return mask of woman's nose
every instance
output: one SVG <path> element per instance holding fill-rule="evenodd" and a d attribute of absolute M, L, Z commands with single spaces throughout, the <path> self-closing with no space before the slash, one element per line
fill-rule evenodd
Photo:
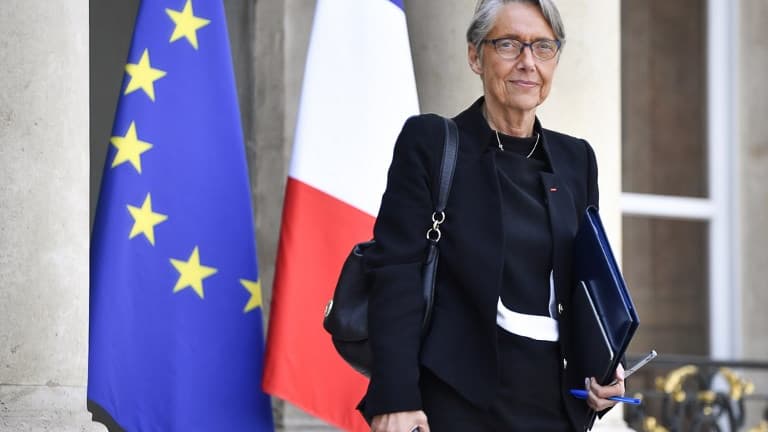
<path fill-rule="evenodd" d="M 518 64 L 520 68 L 531 70 L 535 67 L 535 58 L 533 54 L 532 48 L 529 44 L 528 46 L 524 46 L 518 58 Z"/>

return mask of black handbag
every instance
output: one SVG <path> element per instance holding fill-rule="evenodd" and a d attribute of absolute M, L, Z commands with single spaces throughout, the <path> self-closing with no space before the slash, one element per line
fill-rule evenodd
<path fill-rule="evenodd" d="M 323 327 L 330 333 L 334 346 L 343 359 L 355 369 L 366 376 L 370 376 L 372 360 L 372 354 L 368 337 L 368 299 L 370 291 L 370 284 L 365 272 L 363 258 L 365 251 L 375 243 L 376 239 L 356 244 L 343 265 L 332 300 L 328 302 L 325 309 Z M 426 237 L 428 246 L 422 270 L 423 293 L 426 305 L 422 328 L 422 337 L 430 323 L 432 310 L 439 250 L 437 245 L 441 238 L 440 226 L 445 220 L 445 208 L 452 182 L 458 151 L 458 129 L 451 119 L 444 118 L 445 140 L 438 185 L 439 192 L 432 216 L 431 226 L 426 233 Z"/>

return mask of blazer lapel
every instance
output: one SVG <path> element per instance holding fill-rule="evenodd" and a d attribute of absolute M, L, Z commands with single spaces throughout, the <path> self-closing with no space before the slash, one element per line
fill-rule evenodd
<path fill-rule="evenodd" d="M 498 288 L 500 281 L 504 247 L 503 240 L 500 189 L 496 172 L 494 156 L 492 151 L 483 151 L 466 154 L 459 161 L 451 195 L 461 202 L 453 202 L 449 199 L 445 229 L 444 247 L 452 249 L 446 256 L 457 257 L 461 260 L 450 267 L 463 273 L 461 280 L 471 281 L 469 294 L 475 298 L 475 304 L 482 305 L 481 310 L 494 311 L 498 296 L 498 289 L 478 289 L 482 287 Z"/>
<path fill-rule="evenodd" d="M 542 145 L 550 163 L 553 172 L 541 172 L 541 179 L 548 210 L 549 221 L 552 236 L 554 284 L 558 302 L 568 304 L 570 297 L 571 288 L 570 284 L 572 243 L 578 228 L 577 212 L 572 195 L 566 182 L 558 175 L 559 167 L 564 168 L 559 158 L 558 148 L 551 148 L 543 133 Z"/>

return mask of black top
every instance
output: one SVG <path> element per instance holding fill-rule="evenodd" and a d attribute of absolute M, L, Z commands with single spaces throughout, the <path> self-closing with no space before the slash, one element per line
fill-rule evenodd
<path fill-rule="evenodd" d="M 552 268 L 552 239 L 545 193 L 540 173 L 550 171 L 544 151 L 539 150 L 537 141 L 540 128 L 530 139 L 500 135 L 502 147 L 496 154 L 496 170 L 500 188 L 504 238 L 504 259 L 500 291 L 500 297 L 505 308 L 523 314 L 549 316 L 555 313 L 550 307 L 554 294 L 550 289 L 550 275 Z M 492 426 L 482 430 L 534 430 L 542 432 L 561 432 L 571 430 L 560 391 L 559 375 L 560 367 L 559 348 L 556 342 L 537 340 L 515 334 L 500 327 L 498 331 L 499 384 L 497 396 L 489 413 Z"/>
<path fill-rule="evenodd" d="M 540 172 L 547 170 L 547 163 L 541 159 L 545 156 L 543 152 L 534 150 L 531 158 L 526 158 L 536 142 L 537 136 L 526 138 L 513 137 L 500 134 L 503 151 L 499 150 L 495 158 L 501 194 L 504 235 L 504 263 L 500 297 L 508 309 L 525 314 L 549 316 L 550 285 L 549 278 L 552 267 L 552 238 L 548 221 L 549 220 Z M 527 226 L 525 230 L 518 229 L 519 226 Z"/>

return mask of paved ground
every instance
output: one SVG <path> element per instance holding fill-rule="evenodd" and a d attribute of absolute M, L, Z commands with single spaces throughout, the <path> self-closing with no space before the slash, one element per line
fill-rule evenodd
<path fill-rule="evenodd" d="M 44 386 L 0 385 L 0 432 L 108 432 L 103 425 L 91 422 L 91 417 L 86 408 L 85 387 L 58 386 L 52 383 Z M 298 409 L 288 404 L 282 407 L 277 408 L 285 411 L 282 421 L 278 421 L 276 431 L 281 432 L 340 432 L 340 430 L 329 426 L 320 421 L 309 416 Z M 604 419 L 595 430 L 621 432 L 630 431 L 620 420 L 620 410 L 615 409 L 616 412 Z M 610 417 L 617 417 L 612 421 Z"/>
<path fill-rule="evenodd" d="M 44 386 L 0 385 L 0 432 L 106 432 L 107 430 L 103 425 L 92 422 L 90 414 L 86 409 L 85 387 L 60 386 L 52 384 Z M 278 423 L 277 431 L 286 432 L 338 432 L 338 429 L 331 427 L 286 403 L 284 420 Z"/>
<path fill-rule="evenodd" d="M 108 432 L 103 425 L 92 422 L 90 414 L 86 409 L 85 387 L 58 386 L 52 383 L 44 386 L 0 385 L 0 432 Z M 339 429 L 331 427 L 288 404 L 283 407 L 276 408 L 284 410 L 283 420 L 277 422 L 276 432 L 340 432 Z M 607 417 L 616 417 L 615 421 L 605 418 L 595 430 L 619 432 L 630 431 L 618 419 L 622 416 L 617 408 L 615 414 Z"/>
<path fill-rule="evenodd" d="M 90 422 L 90 414 L 86 411 L 85 392 L 84 387 L 75 387 L 51 385 L 41 386 L 0 385 L 0 432 L 106 432 L 106 427 Z"/>

